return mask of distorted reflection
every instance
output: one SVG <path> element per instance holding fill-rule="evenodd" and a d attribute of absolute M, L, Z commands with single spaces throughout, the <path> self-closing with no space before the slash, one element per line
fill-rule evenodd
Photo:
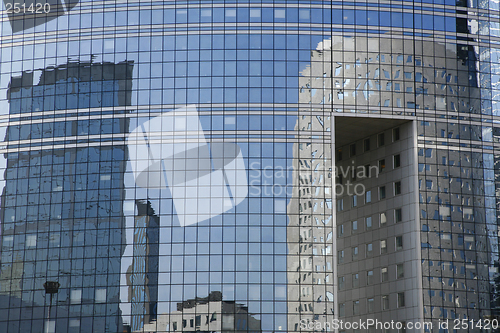
<path fill-rule="evenodd" d="M 129 287 L 129 298 L 128 300 L 131 304 L 131 330 L 135 331 L 139 330 L 146 324 L 156 321 L 157 315 L 158 289 L 159 249 L 159 218 L 155 213 L 149 201 L 144 202 L 139 200 L 136 202 L 138 214 L 135 218 L 134 233 L 133 260 L 127 271 L 127 283 Z"/>
<path fill-rule="evenodd" d="M 177 310 L 166 314 L 160 314 L 156 322 L 145 325 L 144 328 L 134 332 L 214 332 L 238 332 L 257 333 L 261 332 L 261 321 L 248 311 L 248 307 L 234 301 L 224 301 L 221 291 L 212 291 L 207 297 L 191 299 L 177 303 Z"/>
<path fill-rule="evenodd" d="M 2 252 L 0 278 L 0 308 L 19 307 L 28 318 L 44 318 L 48 315 L 51 319 L 43 325 L 32 326 L 31 320 L 9 322 L 9 330 L 38 332 L 65 327 L 69 317 L 73 326 L 81 326 L 80 332 L 121 331 L 121 319 L 118 304 L 122 230 L 124 223 L 122 207 L 126 149 L 123 136 L 113 145 L 101 145 L 100 136 L 114 133 L 123 134 L 128 128 L 128 120 L 124 117 L 102 119 L 89 114 L 83 119 L 53 111 L 81 107 L 100 108 L 106 106 L 116 107 L 110 114 L 117 115 L 126 113 L 120 106 L 130 105 L 132 62 L 117 63 L 70 62 L 60 66 L 24 73 L 11 79 L 8 92 L 11 120 L 17 117 L 18 123 L 8 126 L 4 144 L 7 162 L 2 199 Z M 47 314 L 43 284 L 47 281 L 58 281 L 61 287 L 54 298 L 51 314 Z M 0 311 L 3 320 L 17 318 L 15 311 Z M 29 121 L 20 116 L 30 113 Z M 101 91 L 98 96 L 90 91 Z M 83 134 L 79 141 L 74 139 Z"/>
<path fill-rule="evenodd" d="M 332 205 L 332 168 L 330 136 L 331 132 L 330 124 L 331 120 L 330 115 L 319 115 L 313 116 L 299 115 L 295 127 L 298 143 L 294 143 L 293 152 L 293 192 L 287 208 L 289 219 L 287 230 L 288 255 L 287 266 L 288 288 L 287 292 L 288 304 L 288 330 L 293 331 L 305 330 L 299 323 L 316 321 L 325 322 L 331 322 L 334 316 L 333 271 L 333 233 L 334 227 Z M 308 82 L 311 76 L 316 75 L 315 69 L 308 68 L 301 73 L 300 84 L 304 86 L 311 86 Z M 314 93 L 301 89 L 299 96 L 299 103 L 309 103 Z"/>

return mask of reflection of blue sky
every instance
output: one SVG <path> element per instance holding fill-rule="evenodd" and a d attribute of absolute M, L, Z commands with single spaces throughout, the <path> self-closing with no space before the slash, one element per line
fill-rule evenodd
<path fill-rule="evenodd" d="M 419 29 L 423 28 L 440 31 L 455 31 L 454 18 L 444 16 L 445 10 L 438 7 L 427 6 L 416 1 L 416 13 L 403 13 L 395 11 L 391 13 L 391 7 L 401 9 L 400 1 L 395 1 L 391 3 L 379 5 L 373 4 L 367 9 L 365 2 L 358 2 L 361 7 L 356 9 L 342 8 L 342 4 L 333 4 L 330 10 L 325 10 L 318 6 L 313 4 L 308 9 L 305 5 L 291 2 L 287 2 L 287 8 L 257 7 L 247 8 L 243 2 L 238 2 L 238 7 L 231 7 L 231 3 L 225 3 L 225 8 L 195 8 L 167 7 L 163 9 L 142 8 L 138 10 L 121 11 L 90 14 L 85 12 L 81 14 L 77 11 L 71 11 L 64 16 L 33 28 L 27 29 L 26 34 L 45 30 L 49 31 L 82 28 L 93 28 L 130 25 L 204 23 L 274 23 L 303 24 L 318 23 L 331 24 L 358 25 L 372 27 L 402 27 Z M 444 1 L 432 1 L 431 3 L 455 5 L 455 1 L 451 0 Z M 492 8 L 498 7 L 498 1 L 488 1 L 497 5 Z M 4 24 L 5 30 L 10 31 L 10 26 Z M 412 9 L 411 5 L 404 8 Z M 429 11 L 423 13 L 419 10 Z M 354 1 L 351 5 L 357 5 Z M 429 12 L 434 12 L 432 16 Z"/>
<path fill-rule="evenodd" d="M 252 193 L 237 206 L 222 214 L 194 225 L 180 227 L 169 189 L 146 189 L 138 187 L 127 191 L 128 200 L 147 198 L 160 219 L 160 252 L 162 256 L 159 265 L 159 300 L 158 313 L 166 313 L 175 308 L 177 302 L 198 297 L 206 297 L 211 291 L 222 291 L 224 300 L 233 300 L 248 305 L 250 313 L 272 314 L 276 306 L 282 313 L 286 312 L 286 265 L 287 246 L 286 239 L 288 220 L 286 208 L 289 199 L 284 191 L 275 195 L 265 191 L 256 195 Z M 253 142 L 237 142 L 242 151 L 248 178 L 254 180 L 254 186 L 260 187 L 264 184 L 292 185 L 292 167 L 293 143 Z M 237 141 L 232 136 L 216 134 L 212 131 L 228 131 L 240 129 L 251 130 L 293 130 L 296 124 L 297 116 L 267 115 L 262 120 L 259 115 L 226 115 L 200 116 L 200 121 L 208 141 L 213 137 L 224 138 L 229 142 Z M 278 317 L 275 324 L 272 320 L 262 321 L 263 329 L 273 330 L 279 326 L 286 327 L 286 316 Z M 131 118 L 130 127 L 132 129 L 149 120 L 149 117 Z M 122 273 L 128 266 L 127 251 L 122 264 Z M 132 173 L 128 173 L 126 183 L 130 184 L 134 182 Z M 128 219 L 128 228 L 132 227 L 134 220 Z M 127 241 L 130 245 L 131 239 L 129 235 Z"/>

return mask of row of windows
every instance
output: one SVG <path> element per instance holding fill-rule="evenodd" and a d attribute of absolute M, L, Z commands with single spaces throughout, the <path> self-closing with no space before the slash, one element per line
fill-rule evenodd
<path fill-rule="evenodd" d="M 380 282 L 386 282 L 390 281 L 389 272 L 389 267 L 381 267 L 380 270 Z M 395 275 L 396 279 L 402 279 L 405 277 L 404 270 L 404 264 L 400 263 L 395 266 Z M 351 289 L 360 288 L 360 273 L 354 273 L 351 277 Z M 374 271 L 369 269 L 366 273 L 365 281 L 367 286 L 378 282 L 374 282 Z M 339 276 L 338 279 L 338 290 L 344 290 L 348 289 L 346 285 L 346 276 Z"/>
<path fill-rule="evenodd" d="M 351 198 L 351 208 L 358 207 L 358 195 L 356 195 L 356 186 L 353 186 L 352 190 L 353 190 Z M 402 185 L 401 181 L 397 181 L 393 183 L 393 190 L 394 196 L 402 194 Z M 379 200 L 386 199 L 386 185 L 378 187 L 379 193 Z M 367 190 L 364 195 L 365 201 L 366 204 L 372 202 L 372 190 Z M 344 199 L 337 199 L 337 211 L 344 211 Z M 340 189 L 336 187 L 336 192 L 338 196 L 344 194 L 344 188 Z M 346 192 L 347 194 L 351 194 L 350 192 Z M 346 190 L 349 191 L 349 186 Z M 350 184 L 346 184 L 347 187 Z"/>
<path fill-rule="evenodd" d="M 361 226 L 357 219 L 348 223 L 341 224 L 337 226 L 337 237 L 342 237 L 347 235 L 347 226 L 350 225 L 351 234 L 364 231 L 359 227 Z M 371 216 L 365 218 L 365 229 L 366 231 L 378 226 Z M 393 218 L 395 223 L 402 222 L 402 208 L 398 208 L 394 210 Z M 381 227 L 385 226 L 387 222 L 387 212 L 383 212 L 378 214 L 378 221 Z"/>
<path fill-rule="evenodd" d="M 381 298 L 381 308 L 375 307 L 375 298 L 368 298 L 366 305 L 366 313 L 373 313 L 377 311 L 384 310 L 390 310 L 391 308 L 390 299 L 390 295 L 382 295 Z M 396 301 L 395 308 L 401 308 L 406 306 L 405 297 L 405 292 L 398 292 L 396 295 Z M 352 315 L 361 315 L 360 300 L 355 300 L 351 302 L 353 306 L 352 311 Z M 345 308 L 346 304 L 342 302 L 339 306 L 339 317 L 346 317 Z M 394 308 L 394 304 L 392 307 Z"/>
<path fill-rule="evenodd" d="M 365 258 L 375 255 L 374 246 L 374 242 L 368 243 L 364 245 L 365 249 Z M 399 251 L 403 250 L 403 236 L 396 236 L 394 239 L 394 247 L 395 251 Z M 351 248 L 352 261 L 355 261 L 361 259 L 360 254 L 360 246 L 355 246 Z M 388 246 L 387 239 L 383 239 L 379 241 L 380 247 L 379 254 L 384 254 L 388 252 Z M 339 250 L 338 253 L 338 263 L 345 263 L 345 250 Z"/>
<path fill-rule="evenodd" d="M 385 145 L 385 132 L 377 134 L 377 147 L 381 147 Z M 400 140 L 400 128 L 399 127 L 392 129 L 392 142 Z M 371 150 L 371 141 L 370 137 L 363 140 L 363 152 L 367 152 Z M 349 157 L 352 157 L 356 155 L 356 147 L 358 146 L 354 143 L 349 145 Z M 337 163 L 343 159 L 342 149 L 337 149 L 336 159 Z M 395 168 L 400 166 L 400 156 L 395 154 L 394 158 L 394 162 L 393 166 Z M 385 163 L 383 163 L 383 164 L 385 168 Z M 397 163 L 395 162 L 397 158 Z M 381 160 L 384 161 L 386 160 Z M 380 166 L 380 161 L 379 164 Z"/>
<path fill-rule="evenodd" d="M 381 158 L 378 162 L 378 166 L 372 166 L 368 164 L 363 167 L 358 166 L 357 168 L 352 167 L 350 171 L 348 166 L 345 173 L 342 166 L 340 167 L 340 171 L 341 172 L 337 171 L 337 183 L 342 184 L 344 179 L 348 174 L 352 180 L 355 181 L 359 179 L 363 179 L 370 178 L 373 176 L 379 177 L 378 176 L 386 167 L 386 160 Z M 401 167 L 401 154 L 395 154 L 392 159 L 393 161 L 393 169 Z"/>

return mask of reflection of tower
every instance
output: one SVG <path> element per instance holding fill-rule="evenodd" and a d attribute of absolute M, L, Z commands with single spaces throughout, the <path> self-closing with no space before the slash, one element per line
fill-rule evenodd
<path fill-rule="evenodd" d="M 6 182 L 2 195 L 2 269 L 0 273 L 0 293 L 17 304 L 16 298 L 21 298 L 21 309 L 26 319 L 19 320 L 14 312 L 8 312 L 9 331 L 41 332 L 48 327 L 55 327 L 55 331 L 76 330 L 83 332 L 120 331 L 121 321 L 118 305 L 120 258 L 122 254 L 122 231 L 124 220 L 122 208 L 125 162 L 127 158 L 123 135 L 128 128 L 128 120 L 120 106 L 130 105 L 131 79 L 133 64 L 129 62 L 113 63 L 70 62 L 63 65 L 30 72 L 23 72 L 21 76 L 11 78 L 8 94 L 10 119 L 14 121 L 7 129 L 5 140 Z M 62 286 L 54 300 L 50 316 L 44 315 L 45 294 L 43 284 L 47 281 L 57 281 Z M 51 317 L 51 322 L 33 326 L 32 318 L 44 318 Z M 113 140 L 112 145 L 101 142 L 103 137 Z"/>
<path fill-rule="evenodd" d="M 304 330 L 300 323 L 315 321 L 330 322 L 333 318 L 334 303 L 333 286 L 333 241 L 332 180 L 330 132 L 330 117 L 317 115 L 313 116 L 299 115 L 295 128 L 298 133 L 299 142 L 294 144 L 293 175 L 293 194 L 288 206 L 289 224 L 287 230 L 287 238 L 289 251 L 287 264 L 288 278 L 288 331 L 294 331 Z M 305 71 L 304 76 L 309 75 Z"/>
<path fill-rule="evenodd" d="M 133 262 L 128 271 L 129 300 L 132 304 L 132 309 L 131 328 L 133 331 L 140 330 L 145 323 L 150 323 L 156 320 L 158 293 L 159 227 L 159 218 L 155 214 L 149 201 L 145 203 L 138 200 L 136 203 L 138 214 L 135 218 L 134 233 Z"/>
<path fill-rule="evenodd" d="M 491 304 L 488 293 L 492 293 L 498 274 L 498 230 L 495 213 L 494 154 L 474 149 L 482 142 L 492 142 L 492 126 L 473 122 L 473 116 L 488 110 L 479 103 L 480 90 L 474 82 L 474 57 L 468 57 L 469 63 L 463 61 L 467 52 L 457 55 L 456 46 L 427 41 L 407 43 L 403 40 L 355 37 L 335 37 L 320 43 L 312 55 L 310 67 L 304 71 L 300 99 L 302 103 L 310 103 L 312 108 L 323 105 L 336 111 L 335 123 L 345 125 L 338 132 L 334 142 L 344 156 L 337 166 L 347 168 L 354 162 L 356 167 L 385 166 L 385 170 L 378 179 L 360 179 L 349 174 L 346 179 L 352 183 L 366 185 L 367 192 L 357 196 L 338 196 L 336 220 L 337 230 L 336 249 L 340 264 L 335 268 L 339 317 L 347 322 L 363 318 L 377 318 L 384 321 L 392 319 L 404 321 L 441 320 L 447 318 L 490 318 L 497 303 Z M 390 125 L 397 119 L 413 120 L 416 114 L 424 116 L 412 123 Z M 457 114 L 464 115 L 463 121 L 456 121 Z M 374 120 L 373 113 L 383 120 Z M 351 115 L 341 114 L 350 111 Z"/>

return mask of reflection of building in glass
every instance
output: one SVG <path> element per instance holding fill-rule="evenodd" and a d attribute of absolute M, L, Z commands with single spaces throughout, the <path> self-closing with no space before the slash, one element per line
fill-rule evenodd
<path fill-rule="evenodd" d="M 491 127 L 469 120 L 458 121 L 444 117 L 449 111 L 471 115 L 480 113 L 479 89 L 474 86 L 475 78 L 462 61 L 457 58 L 456 48 L 433 42 L 408 43 L 390 39 L 335 37 L 319 43 L 317 51 L 312 52 L 311 65 L 303 74 L 300 97 L 305 103 L 329 105 L 338 112 L 381 109 L 381 119 L 354 117 L 335 116 L 336 186 L 336 236 L 334 241 L 338 268 L 335 272 L 336 298 L 339 318 L 352 321 L 359 318 L 377 318 L 382 321 L 396 320 L 410 322 L 448 318 L 491 318 L 495 313 L 495 303 L 490 303 L 490 295 L 495 293 L 498 262 L 495 217 L 493 206 L 493 155 L 476 150 L 474 146 L 458 144 L 466 141 L 491 141 Z M 405 122 L 421 111 L 428 115 L 417 122 Z M 376 176 L 368 174 L 372 167 L 378 168 Z M 348 193 L 349 183 L 351 192 L 358 186 L 358 193 Z M 423 140 L 435 140 L 434 146 Z M 402 110 L 394 116 L 394 109 Z"/>
<path fill-rule="evenodd" d="M 181 303 L 177 303 L 177 310 L 167 314 L 159 314 L 157 322 L 144 325 L 144 328 L 134 332 L 161 332 L 165 331 L 172 332 L 242 332 L 257 333 L 261 332 L 261 321 L 248 312 L 248 307 L 233 301 L 223 301 L 221 292 L 215 291 L 210 293 L 207 297 L 188 300 Z"/>
<path fill-rule="evenodd" d="M 45 15 L 4 14 L 0 34 L 0 137 L 8 136 L 0 150 L 0 185 L 3 192 L 0 279 L 0 332 L 40 333 L 48 313 L 43 281 L 58 280 L 61 285 L 50 315 L 58 333 L 135 330 L 161 323 L 165 328 L 180 301 L 205 298 L 213 291 L 221 291 L 224 301 L 246 306 L 265 332 L 311 331 L 306 322 L 374 317 L 407 320 L 482 319 L 498 315 L 498 210 L 500 206 L 500 58 L 499 1 L 407 1 L 217 1 L 90 1 L 62 0 L 62 10 Z M 350 167 L 352 161 L 361 169 L 386 165 L 377 178 L 334 174 L 334 166 Z M 200 127 L 177 116 L 169 122 L 164 117 L 193 104 Z M 367 187 L 361 195 L 333 195 L 334 185 L 347 186 L 347 182 Z M 126 141 L 133 133 L 141 144 L 134 153 Z M 138 200 L 154 209 L 154 214 L 139 212 Z M 243 167 L 224 162 L 240 155 Z M 142 168 L 162 159 L 166 165 Z M 161 189 L 149 185 L 163 178 Z M 146 183 L 137 182 L 137 170 Z M 145 142 L 157 147 L 146 150 Z"/>
<path fill-rule="evenodd" d="M 138 214 L 135 218 L 133 256 L 133 262 L 128 271 L 129 299 L 131 303 L 131 327 L 132 331 L 140 330 L 145 323 L 149 323 L 156 320 L 156 316 L 158 296 L 159 225 L 159 220 L 151 206 L 150 202 L 136 201 Z"/>
<path fill-rule="evenodd" d="M 299 116 L 295 128 L 298 133 L 298 142 L 294 144 L 293 176 L 293 189 L 292 198 L 288 205 L 289 223 L 287 229 L 287 238 L 289 250 L 287 264 L 288 285 L 287 294 L 289 303 L 288 326 L 291 331 L 305 330 L 299 326 L 301 321 L 310 322 L 314 320 L 325 322 L 331 322 L 334 317 L 334 304 L 333 281 L 334 276 L 333 243 L 334 226 L 332 200 L 332 188 L 331 147 L 329 143 L 331 126 L 331 117 L 320 112 L 313 116 Z"/>
<path fill-rule="evenodd" d="M 18 119 L 7 128 L 5 139 L 7 167 L 5 171 L 5 185 L 2 195 L 2 253 L 0 277 L 0 293 L 11 310 L 1 312 L 2 320 L 9 320 L 8 332 L 21 331 L 40 332 L 48 330 L 90 332 L 120 331 L 121 321 L 118 305 L 120 258 L 122 254 L 123 220 L 123 176 L 127 157 L 123 136 L 108 146 L 102 138 L 125 133 L 129 125 L 124 110 L 119 108 L 130 104 L 132 63 L 108 63 L 70 62 L 60 66 L 32 72 L 23 72 L 21 76 L 12 77 L 8 93 L 11 119 Z M 43 285 L 47 281 L 58 281 L 61 287 L 53 302 L 50 324 L 44 322 L 47 316 L 46 301 Z M 26 319 L 16 319 L 20 310 Z M 31 318 L 39 320 L 34 326 Z M 79 108 L 80 112 L 67 112 Z"/>

